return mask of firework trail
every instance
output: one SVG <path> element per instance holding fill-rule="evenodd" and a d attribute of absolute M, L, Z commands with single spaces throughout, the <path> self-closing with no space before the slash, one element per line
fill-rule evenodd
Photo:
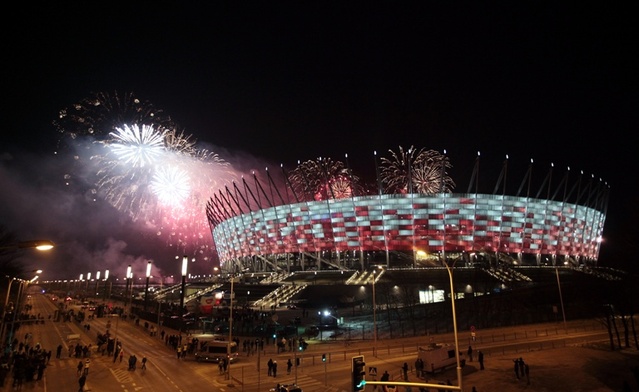
<path fill-rule="evenodd" d="M 133 221 L 141 224 L 147 232 L 160 237 L 179 254 L 203 255 L 208 259 L 213 252 L 213 245 L 205 210 L 207 197 L 235 176 L 229 164 L 214 153 L 197 147 L 197 142 L 179 128 L 168 116 L 148 102 L 139 100 L 131 93 L 110 95 L 105 93 L 100 93 L 61 110 L 59 117 L 53 124 L 62 135 L 60 147 L 74 148 L 72 173 L 65 174 L 65 181 L 69 182 L 78 178 L 89 186 L 91 195 L 106 201 Z"/>
<path fill-rule="evenodd" d="M 387 193 L 408 193 L 435 194 L 443 192 L 451 192 L 455 186 L 454 181 L 448 176 L 447 169 L 452 167 L 448 157 L 434 150 L 416 149 L 412 146 L 406 152 L 400 145 L 398 154 L 390 149 L 391 158 L 381 157 L 381 179 Z"/>

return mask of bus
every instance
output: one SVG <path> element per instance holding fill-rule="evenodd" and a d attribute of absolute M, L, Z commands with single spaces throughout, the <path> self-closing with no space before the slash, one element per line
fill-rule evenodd
<path fill-rule="evenodd" d="M 224 336 L 215 334 L 200 334 L 191 336 L 192 339 L 197 339 L 197 345 L 195 353 L 195 357 L 196 361 L 220 362 L 220 360 L 228 357 L 231 363 L 235 362 L 238 359 L 239 355 L 237 343 L 233 341 L 224 340 Z"/>

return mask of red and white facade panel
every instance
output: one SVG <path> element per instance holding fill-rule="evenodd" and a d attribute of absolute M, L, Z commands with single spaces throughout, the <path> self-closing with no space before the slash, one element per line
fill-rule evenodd
<path fill-rule="evenodd" d="M 221 262 L 242 257 L 288 253 L 331 251 L 412 251 L 441 252 L 477 251 L 566 256 L 591 259 L 597 259 L 605 214 L 590 207 L 556 201 L 501 195 L 469 194 L 446 194 L 434 196 L 410 194 L 406 195 L 380 195 L 297 203 L 254 211 L 225 220 L 213 228 L 213 236 Z"/>

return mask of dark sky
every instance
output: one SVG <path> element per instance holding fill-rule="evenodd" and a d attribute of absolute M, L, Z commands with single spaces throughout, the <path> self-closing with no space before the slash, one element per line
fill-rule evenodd
<path fill-rule="evenodd" d="M 373 171 L 373 152 L 412 146 L 448 152 L 459 191 L 465 193 L 477 152 L 481 151 L 483 180 L 492 188 L 507 153 L 510 161 L 509 180 L 518 185 L 531 158 L 539 177 L 543 177 L 552 163 L 562 175 L 566 167 L 603 179 L 612 189 L 600 265 L 636 268 L 628 258 L 636 247 L 627 230 L 636 230 L 637 174 L 637 46 L 636 7 L 624 4 L 596 3 L 567 5 L 550 2 L 496 4 L 433 2 L 307 2 L 223 2 L 197 6 L 174 2 L 113 2 L 104 3 L 56 2 L 41 6 L 18 5 L 3 14 L 3 117 L 0 216 L 4 225 L 24 237 L 44 237 L 62 244 L 47 262 L 48 278 L 65 278 L 106 265 L 114 271 L 152 256 L 168 275 L 180 272 L 166 254 L 153 254 L 122 219 L 113 219 L 107 206 L 87 207 L 78 195 L 61 188 L 53 157 L 59 136 L 52 124 L 59 110 L 98 92 L 130 92 L 164 110 L 189 134 L 238 166 L 260 166 L 261 161 L 294 166 L 297 161 L 328 157 L 341 160 L 347 152 L 354 170 Z M 41 256 L 25 255 L 35 265 Z"/>

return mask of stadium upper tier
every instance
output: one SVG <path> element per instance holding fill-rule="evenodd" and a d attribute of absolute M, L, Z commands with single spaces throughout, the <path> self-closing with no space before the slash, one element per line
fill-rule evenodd
<path fill-rule="evenodd" d="M 436 195 L 414 194 L 383 194 L 285 204 L 256 210 L 216 221 L 210 220 L 213 230 L 212 234 L 221 263 L 255 257 L 270 261 L 275 267 L 285 254 L 290 262 L 290 255 L 302 255 L 333 260 L 334 265 L 342 265 L 341 260 L 350 259 L 363 266 L 370 254 L 385 255 L 387 263 L 389 252 L 401 253 L 415 265 L 422 264 L 431 258 L 440 259 L 443 251 L 447 257 L 466 255 L 466 261 L 477 260 L 470 256 L 485 254 L 507 254 L 513 262 L 528 264 L 542 264 L 544 259 L 551 258 L 553 263 L 559 258 L 580 263 L 597 262 L 605 217 L 604 208 L 559 201 L 505 195 L 440 193 Z"/>

